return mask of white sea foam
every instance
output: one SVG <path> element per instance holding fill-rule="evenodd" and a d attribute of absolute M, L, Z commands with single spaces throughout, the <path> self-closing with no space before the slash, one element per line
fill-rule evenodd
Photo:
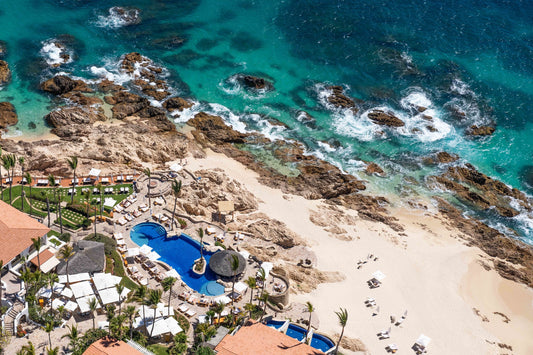
<path fill-rule="evenodd" d="M 240 117 L 232 112 L 229 108 L 217 103 L 209 103 L 206 111 L 210 114 L 219 116 L 224 119 L 225 123 L 229 124 L 233 129 L 242 133 L 246 133 L 247 131 L 246 125 L 244 122 L 240 121 Z"/>
<path fill-rule="evenodd" d="M 138 23 L 140 21 L 139 16 L 139 9 L 121 9 L 117 7 L 111 7 L 108 12 L 108 16 L 100 15 L 99 14 L 98 19 L 95 23 L 97 27 L 118 28 Z"/>
<path fill-rule="evenodd" d="M 46 63 L 51 66 L 56 66 L 72 62 L 72 53 L 64 45 L 60 43 L 55 39 L 52 39 L 42 42 L 43 45 L 40 51 L 41 56 L 45 59 Z M 66 59 L 62 56 L 67 55 L 69 56 Z"/>
<path fill-rule="evenodd" d="M 477 97 L 476 96 L 475 92 L 471 90 L 469 85 L 458 78 L 454 78 L 450 87 L 451 91 L 464 96 L 469 95 L 475 97 Z"/>
<path fill-rule="evenodd" d="M 377 138 L 386 138 L 387 134 L 380 128 L 380 126 L 373 123 L 369 120 L 367 115 L 369 111 L 365 111 L 360 117 L 355 117 L 353 110 L 346 110 L 332 113 L 333 126 L 335 127 L 336 132 L 344 136 L 356 138 L 361 141 L 370 141 Z"/>
<path fill-rule="evenodd" d="M 407 110 L 413 108 L 418 110 L 420 108 L 428 108 L 432 106 L 432 102 L 426 95 L 424 92 L 415 88 L 411 93 L 405 97 L 401 99 L 400 103 L 403 108 Z"/>
<path fill-rule="evenodd" d="M 337 149 L 333 147 L 329 144 L 319 141 L 317 143 L 320 148 L 329 153 L 338 151 L 337 150 Z"/>

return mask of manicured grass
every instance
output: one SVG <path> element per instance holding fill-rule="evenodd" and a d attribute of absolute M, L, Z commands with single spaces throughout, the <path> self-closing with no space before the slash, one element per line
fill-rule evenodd
<path fill-rule="evenodd" d="M 50 230 L 47 235 L 48 237 L 57 236 L 57 238 L 60 234 L 60 233 L 53 230 Z"/>
<path fill-rule="evenodd" d="M 148 350 L 152 352 L 156 355 L 167 355 L 169 354 L 168 347 L 166 347 L 162 345 L 156 344 L 152 344 L 147 347 Z"/>

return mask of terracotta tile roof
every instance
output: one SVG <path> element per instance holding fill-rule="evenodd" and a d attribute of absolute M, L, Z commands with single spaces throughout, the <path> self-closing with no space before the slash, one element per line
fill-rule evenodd
<path fill-rule="evenodd" d="M 50 229 L 24 213 L 4 202 L 0 200 L 0 258 L 5 264 L 9 262 L 32 244 L 31 238 L 39 238 L 45 235 Z"/>
<path fill-rule="evenodd" d="M 323 352 L 299 341 L 261 323 L 254 322 L 250 322 L 242 327 L 233 335 L 226 335 L 216 347 L 217 355 L 270 355 L 274 354 L 291 355 L 317 355 L 324 354 Z"/>
<path fill-rule="evenodd" d="M 39 256 L 41 265 L 43 264 L 51 258 L 54 257 L 54 254 L 48 249 L 45 250 L 40 252 Z M 38 266 L 38 259 L 36 255 L 31 261 L 35 266 Z"/>
<path fill-rule="evenodd" d="M 85 351 L 82 355 L 144 355 L 141 352 L 124 342 L 104 337 L 90 345 Z"/>

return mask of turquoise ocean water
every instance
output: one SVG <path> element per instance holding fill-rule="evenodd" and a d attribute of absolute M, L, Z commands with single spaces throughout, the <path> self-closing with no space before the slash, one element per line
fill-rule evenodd
<path fill-rule="evenodd" d="M 529 194 L 533 193 L 533 120 L 530 112 L 533 105 L 533 1 L 463 0 L 394 1 L 390 0 L 312 0 L 232 1 L 200 0 L 186 1 L 20 0 L 0 3 L 1 38 L 8 46 L 7 60 L 13 71 L 13 81 L 0 92 L 0 101 L 12 101 L 19 113 L 19 124 L 9 131 L 9 135 L 36 135 L 47 131 L 42 118 L 56 104 L 38 90 L 39 82 L 59 72 L 88 79 L 108 77 L 127 84 L 128 78 L 117 71 L 117 62 L 122 54 L 136 50 L 168 69 L 168 79 L 175 94 L 192 98 L 198 103 L 190 112 L 175 119 L 178 124 L 185 121 L 195 112 L 203 110 L 220 115 L 235 128 L 241 130 L 258 130 L 273 138 L 296 139 L 304 143 L 309 151 L 370 182 L 369 190 L 391 195 L 427 194 L 424 179 L 437 171 L 421 164 L 422 157 L 440 150 L 456 153 L 485 173 Z M 533 241 L 533 219 L 525 212 L 512 219 L 503 219 L 488 211 L 478 216 L 500 229 L 513 228 L 526 240 Z M 350 96 L 363 100 L 359 114 L 332 108 L 325 99 L 328 84 L 344 85 Z M 388 130 L 372 124 L 365 115 L 371 108 L 387 108 L 407 123 L 405 129 Z M 273 82 L 275 91 L 252 93 L 241 87 L 233 77 L 237 73 L 257 74 Z M 139 9 L 141 24 L 126 26 L 108 11 L 113 6 L 127 6 Z M 496 133 L 490 138 L 472 139 L 465 136 L 464 129 L 473 124 L 487 124 L 496 123 Z M 371 178 L 361 175 L 362 160 L 375 161 L 386 169 L 389 179 Z M 49 46 L 53 39 L 64 43 L 73 60 L 56 68 L 50 67 L 57 55 Z M 413 108 L 417 105 L 427 106 L 437 132 L 432 132 Z M 263 117 L 272 117 L 286 123 L 289 128 L 271 125 Z M 303 109 L 316 119 L 314 124 L 305 123 L 300 113 Z M 406 182 L 405 176 L 414 177 L 421 185 Z M 463 119 L 453 113 L 458 111 L 466 113 Z"/>

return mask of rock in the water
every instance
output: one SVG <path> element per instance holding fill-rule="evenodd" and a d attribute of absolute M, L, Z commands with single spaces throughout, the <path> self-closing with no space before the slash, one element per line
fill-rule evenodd
<path fill-rule="evenodd" d="M 114 82 L 107 79 L 103 79 L 98 85 L 98 90 L 103 93 L 111 93 L 119 91 L 123 91 L 126 90 L 123 86 L 115 84 Z"/>
<path fill-rule="evenodd" d="M 225 124 L 221 117 L 210 115 L 204 112 L 200 112 L 187 122 L 208 137 L 209 141 L 224 143 L 244 143 L 245 141 L 246 134 L 234 130 Z"/>
<path fill-rule="evenodd" d="M 141 18 L 139 9 L 135 8 L 132 8 L 116 6 L 109 9 L 109 15 L 117 18 L 122 26 L 127 26 L 136 25 L 141 23 Z"/>
<path fill-rule="evenodd" d="M 441 163 L 449 163 L 457 161 L 459 158 L 459 156 L 442 151 L 442 152 L 437 153 L 436 157 L 438 162 Z"/>
<path fill-rule="evenodd" d="M 3 129 L 16 124 L 18 123 L 18 119 L 15 108 L 11 103 L 7 102 L 0 102 L 0 129 Z"/>
<path fill-rule="evenodd" d="M 242 79 L 243 83 L 247 86 L 254 89 L 263 89 L 267 87 L 266 81 L 262 78 L 249 75 L 245 75 Z"/>
<path fill-rule="evenodd" d="M 495 128 L 490 126 L 483 126 L 471 125 L 467 131 L 467 134 L 474 136 L 487 136 L 491 135 L 495 132 Z"/>
<path fill-rule="evenodd" d="M 99 98 L 95 96 L 87 96 L 79 92 L 69 92 L 61 96 L 63 97 L 63 98 L 68 100 L 69 102 L 74 104 L 83 106 L 100 105 L 104 102 Z"/>
<path fill-rule="evenodd" d="M 328 96 L 327 101 L 337 107 L 344 108 L 352 108 L 356 114 L 358 110 L 355 108 L 355 104 L 354 100 L 348 97 L 344 93 L 344 88 L 341 86 L 328 86 L 327 89 L 332 91 L 332 94 Z"/>
<path fill-rule="evenodd" d="M 0 85 L 3 85 L 9 82 L 11 78 L 11 73 L 7 62 L 2 60 L 0 60 Z"/>
<path fill-rule="evenodd" d="M 377 164 L 373 162 L 367 162 L 367 166 L 365 170 L 365 173 L 369 175 L 376 175 L 381 177 L 385 177 L 386 175 L 385 171 Z"/>
<path fill-rule="evenodd" d="M 392 127 L 401 127 L 405 125 L 403 121 L 392 114 L 391 113 L 387 113 L 381 110 L 374 110 L 368 113 L 369 120 L 370 119 L 375 123 L 379 125 L 384 125 Z"/>
<path fill-rule="evenodd" d="M 181 111 L 184 109 L 191 108 L 193 105 L 193 103 L 188 101 L 187 100 L 180 97 L 173 97 L 168 99 L 163 103 L 163 107 L 169 111 L 171 112 L 174 111 Z"/>
<path fill-rule="evenodd" d="M 7 54 L 7 45 L 5 41 L 1 41 L 0 39 L 0 58 L 2 58 L 6 56 Z"/>
<path fill-rule="evenodd" d="M 52 78 L 47 80 L 41 84 L 41 90 L 51 93 L 55 95 L 61 95 L 67 93 L 71 91 L 88 92 L 92 92 L 92 89 L 89 88 L 86 83 L 81 80 L 76 80 L 72 79 L 67 76 L 63 75 L 57 75 Z"/>

